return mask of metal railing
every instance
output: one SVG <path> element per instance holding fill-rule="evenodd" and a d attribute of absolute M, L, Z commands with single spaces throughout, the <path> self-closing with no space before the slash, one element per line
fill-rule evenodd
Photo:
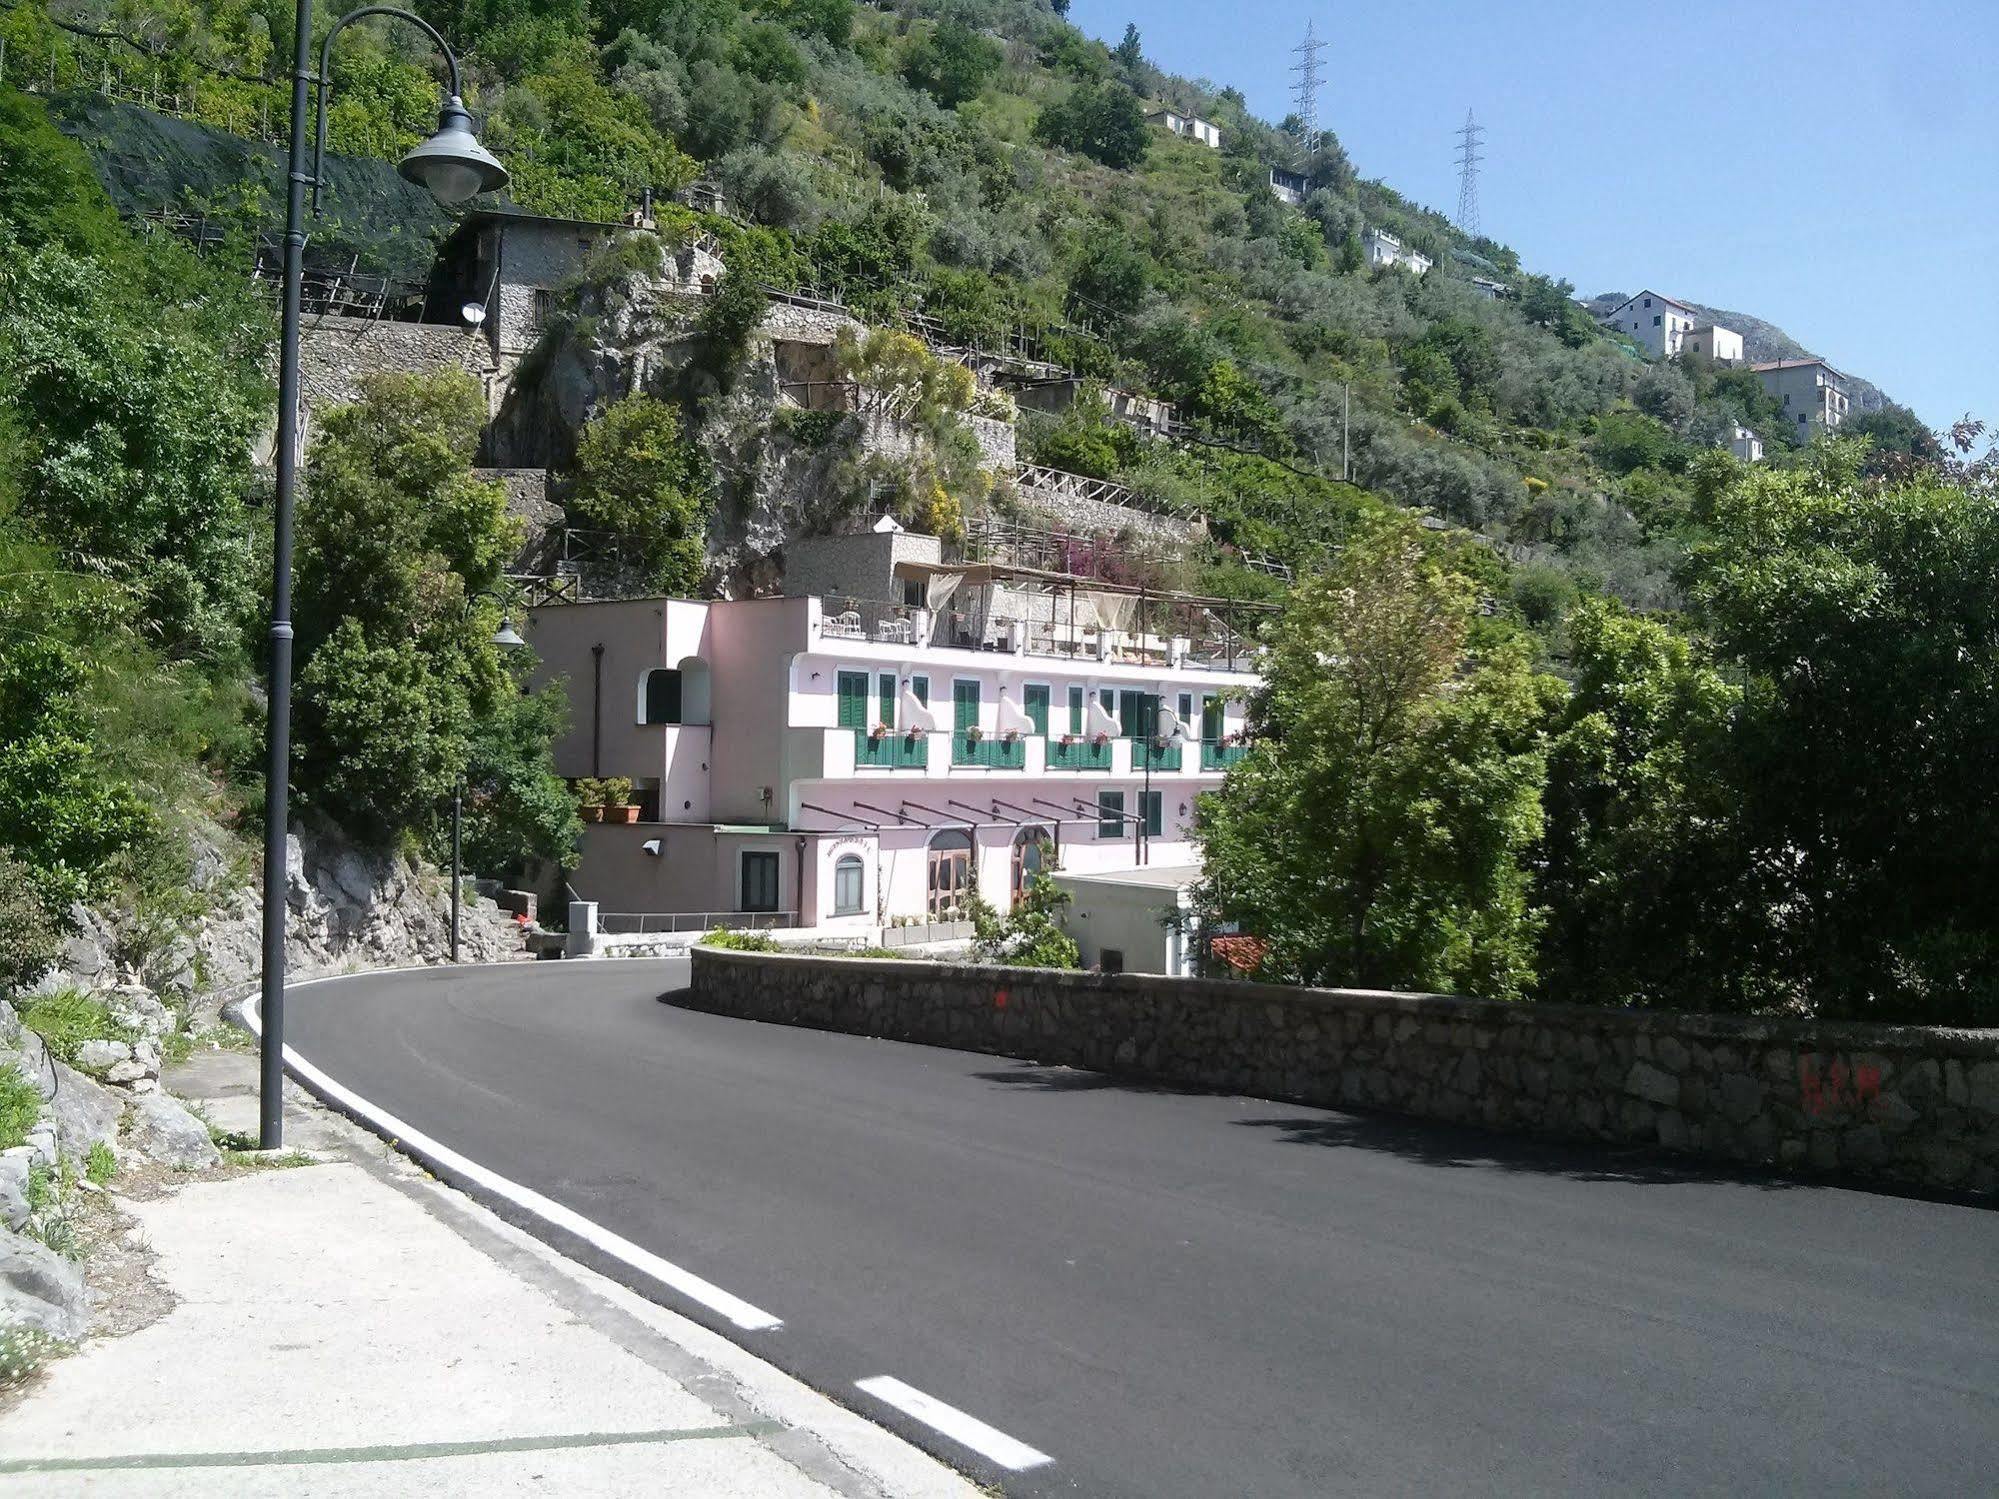
<path fill-rule="evenodd" d="M 1112 768 L 1113 749 L 1110 741 L 1074 739 L 1066 743 L 1059 739 L 1050 739 L 1046 747 L 1046 767 L 1051 771 L 1108 771 Z"/>
<path fill-rule="evenodd" d="M 927 610 L 914 606 L 842 596 L 823 596 L 821 602 L 821 634 L 828 638 L 871 641 L 921 646 L 930 643 L 930 616 Z"/>
<path fill-rule="evenodd" d="M 1248 753 L 1250 747 L 1245 744 L 1228 744 L 1212 741 L 1204 741 L 1201 746 L 1201 769 L 1205 771 L 1225 770 L 1240 762 Z"/>
<path fill-rule="evenodd" d="M 1025 739 L 1018 736 L 1011 739 L 995 735 L 982 735 L 975 738 L 965 730 L 956 730 L 952 737 L 952 764 L 956 766 L 1019 770 L 1025 767 Z"/>
<path fill-rule="evenodd" d="M 924 731 L 893 729 L 877 737 L 871 730 L 856 728 L 855 733 L 855 764 L 857 768 L 920 769 L 927 767 L 928 736 Z"/>
<path fill-rule="evenodd" d="M 797 912 L 700 911 L 696 912 L 633 913 L 600 913 L 597 920 L 598 931 L 611 935 L 665 935 L 679 933 L 698 933 L 718 929 L 763 931 L 794 928 L 797 924 Z"/>

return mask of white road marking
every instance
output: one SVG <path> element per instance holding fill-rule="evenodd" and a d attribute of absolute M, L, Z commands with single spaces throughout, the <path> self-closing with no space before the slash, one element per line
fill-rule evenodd
<path fill-rule="evenodd" d="M 856 1387 L 1010 1471 L 1020 1471 L 1052 1463 L 1055 1459 L 1021 1442 L 994 1427 L 893 1377 L 879 1376 L 856 1381 Z"/>
<path fill-rule="evenodd" d="M 647 1277 L 704 1306 L 744 1330 L 769 1330 L 782 1326 L 781 1320 L 543 1195 L 502 1176 L 442 1144 L 338 1082 L 286 1045 L 283 1050 L 286 1067 L 322 1094 L 338 1101 L 390 1140 L 432 1160 L 437 1165 L 479 1185 L 550 1224 L 581 1239 Z M 242 1003 L 241 1012 L 252 1032 L 262 1037 L 260 998 L 253 996 Z M 332 976 L 286 985 L 287 993 L 310 985 L 345 978 L 380 977 L 391 971 L 440 971 L 434 968 L 425 970 L 386 970 L 364 974 Z"/>

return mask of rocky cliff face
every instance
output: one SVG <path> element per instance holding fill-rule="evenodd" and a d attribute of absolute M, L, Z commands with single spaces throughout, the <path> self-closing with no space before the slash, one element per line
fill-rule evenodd
<path fill-rule="evenodd" d="M 780 575 L 783 545 L 790 538 L 832 530 L 851 503 L 850 488 L 836 481 L 844 461 L 867 446 L 867 436 L 853 420 L 805 441 L 782 420 L 778 370 L 767 326 L 722 383 L 701 366 L 702 340 L 694 330 L 700 303 L 670 262 L 667 273 L 657 276 L 638 273 L 583 291 L 576 314 L 557 325 L 515 371 L 509 393 L 484 442 L 486 461 L 498 465 L 568 466 L 585 424 L 626 395 L 639 391 L 676 404 L 692 397 L 704 412 L 696 437 L 718 479 L 718 507 L 708 533 L 711 595 L 732 598 L 771 589 Z"/>

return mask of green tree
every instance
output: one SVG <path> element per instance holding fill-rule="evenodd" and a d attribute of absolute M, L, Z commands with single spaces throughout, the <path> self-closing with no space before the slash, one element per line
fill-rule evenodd
<path fill-rule="evenodd" d="M 465 776 L 467 791 L 464 830 L 465 859 L 470 866 L 495 876 L 514 877 L 526 872 L 539 860 L 565 861 L 574 851 L 582 832 L 574 795 L 555 771 L 552 746 L 567 725 L 567 699 L 559 687 L 552 685 L 539 692 L 503 700 L 491 717 L 472 725 Z"/>
<path fill-rule="evenodd" d="M 1742 823 L 1741 689 L 1728 682 L 1700 644 L 1656 621 L 1635 617 L 1609 601 L 1589 599 L 1567 616 L 1572 684 L 1551 732 L 1545 800 L 1547 819 L 1539 892 L 1551 911 L 1544 941 L 1543 979 L 1549 993 L 1577 1002 L 1751 1011 L 1772 1003 L 1768 924 L 1772 893 L 1760 883 Z"/>
<path fill-rule="evenodd" d="M 1686 567 L 1690 597 L 1724 657 L 1743 663 L 1749 684 L 1743 770 L 1748 838 L 1780 879 L 1776 909 L 1789 1004 L 1823 1016 L 1976 1025 L 1999 1024 L 1999 807 L 1989 789 L 1999 782 L 1999 512 L 1988 497 L 1925 475 L 1905 484 L 1869 485 L 1857 475 L 1858 443 L 1820 443 L 1798 469 L 1746 469 L 1714 454 L 1694 466 L 1698 518 L 1706 532 Z"/>
<path fill-rule="evenodd" d="M 1532 985 L 1540 913 L 1531 906 L 1524 857 L 1541 832 L 1542 751 L 1537 740 L 1544 696 L 1517 646 L 1466 656 L 1476 602 L 1470 585 L 1428 555 L 1414 526 L 1396 519 L 1356 535 L 1331 572 L 1301 584 L 1275 631 L 1249 721 L 1258 746 L 1198 808 L 1195 833 L 1205 864 L 1195 898 L 1207 923 L 1232 923 L 1270 943 L 1265 975 L 1307 983 L 1429 990 L 1461 989 L 1490 998 L 1514 998 Z"/>
<path fill-rule="evenodd" d="M 614 532 L 635 550 L 649 586 L 665 593 L 687 595 L 697 591 L 706 563 L 706 526 L 712 508 L 701 454 L 683 435 L 679 417 L 671 406 L 637 391 L 613 405 L 586 427 L 578 447 L 574 490 L 568 503 L 569 514 L 582 526 Z"/>
<path fill-rule="evenodd" d="M 1046 872 L 1036 872 L 1010 912 L 1004 916 L 975 893 L 969 903 L 969 914 L 974 926 L 974 956 L 981 962 L 1023 967 L 1074 969 L 1081 966 L 1078 946 L 1062 927 L 1059 913 L 1071 903 L 1071 895 L 1057 887 Z"/>
<path fill-rule="evenodd" d="M 1140 34 L 1135 23 L 1128 22 L 1118 45 L 1112 49 L 1112 57 L 1128 76 L 1134 75 L 1143 62 L 1142 44 Z"/>
<path fill-rule="evenodd" d="M 1086 155 L 1114 169 L 1130 169 L 1144 161 L 1150 141 L 1141 105 L 1129 90 L 1118 85 L 1081 83 L 1062 100 L 1043 108 L 1036 121 L 1036 137 L 1044 143 Z"/>
<path fill-rule="evenodd" d="M 908 50 L 903 67 L 904 76 L 915 86 L 927 90 L 946 106 L 956 106 L 976 97 L 998 70 L 1004 57 L 997 42 L 954 20 L 944 20 L 934 30 L 918 34 Z"/>
<path fill-rule="evenodd" d="M 500 488 L 474 479 L 469 464 L 485 414 L 483 396 L 470 377 L 375 374 L 363 379 L 361 401 L 325 416 L 312 448 L 298 519 L 296 615 L 301 663 L 297 687 L 297 777 L 302 799 L 363 840 L 381 844 L 419 839 L 436 825 L 438 809 L 467 767 L 474 727 L 499 713 L 519 692 L 492 642 L 499 609 L 475 596 L 495 587 L 520 538 Z"/>

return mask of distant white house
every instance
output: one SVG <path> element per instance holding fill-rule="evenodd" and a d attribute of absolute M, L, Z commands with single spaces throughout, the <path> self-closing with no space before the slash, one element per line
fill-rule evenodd
<path fill-rule="evenodd" d="M 1180 112 L 1169 107 L 1161 106 L 1148 112 L 1145 117 L 1148 122 L 1155 124 L 1180 137 L 1199 141 L 1212 149 L 1220 150 L 1221 134 L 1219 127 L 1207 120 Z"/>
<path fill-rule="evenodd" d="M 1429 257 L 1407 246 L 1397 237 L 1382 228 L 1370 227 L 1363 233 L 1362 244 L 1368 267 L 1400 266 L 1421 275 L 1429 271 L 1433 263 Z"/>
<path fill-rule="evenodd" d="M 1735 457 L 1747 463 L 1761 462 L 1764 456 L 1764 446 L 1760 437 L 1753 430 L 1737 424 L 1732 429 L 1728 447 Z"/>
<path fill-rule="evenodd" d="M 1272 167 L 1269 174 L 1270 187 L 1274 195 L 1280 200 L 1293 206 L 1301 206 L 1309 187 L 1309 180 L 1303 175 L 1280 168 Z"/>
<path fill-rule="evenodd" d="M 1511 295 L 1511 288 L 1505 283 L 1491 278 L 1480 276 L 1473 276 L 1469 282 L 1474 293 L 1484 299 L 1498 301 Z"/>
<path fill-rule="evenodd" d="M 1808 443 L 1819 433 L 1837 429 L 1850 407 L 1843 374 L 1817 358 L 1772 361 L 1751 366 L 1769 392 L 1780 399 L 1798 442 Z"/>
<path fill-rule="evenodd" d="M 1187 978 L 1196 974 L 1198 943 L 1193 932 L 1191 890 L 1202 874 L 1198 864 L 1084 872 L 1052 869 L 1051 880 L 1072 900 L 1059 919 L 1076 944 L 1084 967 L 1109 972 L 1136 972 Z"/>
<path fill-rule="evenodd" d="M 1599 320 L 1603 325 L 1627 335 L 1656 358 L 1672 358 L 1681 352 L 1687 335 L 1698 329 L 1710 326 L 1692 306 L 1649 290 L 1631 296 Z M 1741 339 L 1731 333 L 1739 359 Z"/>
<path fill-rule="evenodd" d="M 1683 333 L 1680 350 L 1681 354 L 1698 354 L 1717 364 L 1733 366 L 1742 363 L 1745 356 L 1743 336 L 1734 330 L 1711 323 L 1698 326 Z"/>

